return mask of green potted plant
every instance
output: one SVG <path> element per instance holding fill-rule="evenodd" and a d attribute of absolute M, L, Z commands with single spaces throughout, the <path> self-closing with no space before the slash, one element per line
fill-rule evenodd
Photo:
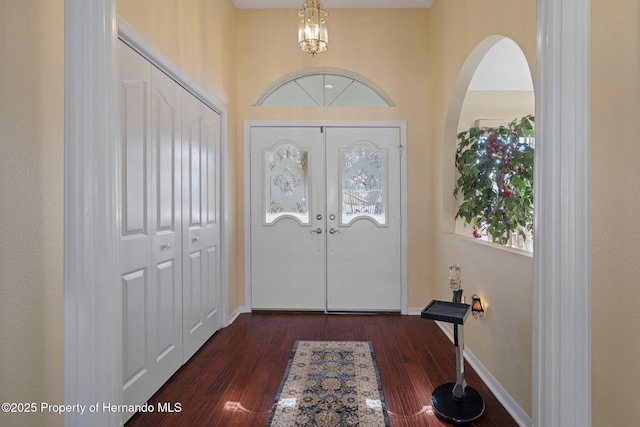
<path fill-rule="evenodd" d="M 528 115 L 519 119 L 515 119 L 508 126 L 492 127 L 473 127 L 457 135 L 458 144 L 455 157 L 455 165 L 459 175 L 453 195 L 462 200 L 456 214 L 456 219 L 463 218 L 465 225 L 472 224 L 474 237 L 480 238 L 484 232 L 495 242 L 502 244 L 510 244 L 512 235 L 520 235 L 524 240 L 533 233 L 533 173 L 534 151 L 533 139 L 534 133 L 534 116 Z"/>

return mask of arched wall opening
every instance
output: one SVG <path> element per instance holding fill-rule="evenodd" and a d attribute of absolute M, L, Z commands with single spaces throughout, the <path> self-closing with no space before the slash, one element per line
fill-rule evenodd
<path fill-rule="evenodd" d="M 459 201 L 453 196 L 457 175 L 455 164 L 455 154 L 458 143 L 457 135 L 461 126 L 468 128 L 478 119 L 505 119 L 509 122 L 516 117 L 499 117 L 493 114 L 470 113 L 465 120 L 465 104 L 469 90 L 477 90 L 475 75 L 485 58 L 491 58 L 491 49 L 503 42 L 516 43 L 502 35 L 492 35 L 482 40 L 468 51 L 456 77 L 446 107 L 444 126 L 438 159 L 440 163 L 440 184 L 441 215 L 436 224 L 436 239 L 438 251 L 435 265 L 459 264 L 462 270 L 463 287 L 468 303 L 472 294 L 477 294 L 486 305 L 486 315 L 484 319 L 470 323 L 465 346 L 490 375 L 498 386 L 508 397 L 509 412 L 523 425 L 530 423 L 529 415 L 532 410 L 531 376 L 532 372 L 532 253 L 455 234 L 455 217 Z M 440 273 L 435 273 L 437 281 L 433 290 L 436 299 L 450 298 L 450 291 L 442 286 Z M 530 68 L 527 63 L 526 78 L 531 80 Z M 518 54 L 523 55 L 521 48 L 516 46 Z"/>
<path fill-rule="evenodd" d="M 457 134 L 474 126 L 496 126 L 508 124 L 512 120 L 535 112 L 535 100 L 531 72 L 524 53 L 514 41 L 502 35 L 492 35 L 479 43 L 468 56 L 460 71 L 449 103 L 442 142 L 442 154 L 443 212 L 442 231 L 446 233 L 455 233 L 468 236 L 472 235 L 471 227 L 464 227 L 461 221 L 455 222 L 455 216 L 459 201 L 454 198 L 453 191 L 457 177 L 454 165 L 454 160 L 457 143 Z"/>

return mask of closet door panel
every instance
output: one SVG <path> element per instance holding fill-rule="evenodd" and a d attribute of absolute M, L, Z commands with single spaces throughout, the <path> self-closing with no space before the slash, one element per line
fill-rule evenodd
<path fill-rule="evenodd" d="M 156 367 L 156 388 L 160 387 L 182 364 L 182 258 L 181 219 L 181 95 L 182 88 L 157 68 L 152 67 L 152 183 L 153 193 L 150 211 L 154 228 L 153 261 L 156 268 L 156 277 L 151 294 L 153 298 L 153 317 L 149 320 L 153 325 L 154 335 L 152 356 Z"/>
<path fill-rule="evenodd" d="M 149 211 L 153 198 L 151 164 L 152 160 L 151 125 L 151 65 L 125 44 L 120 43 L 118 47 L 120 67 L 120 99 L 121 197 L 121 248 L 123 340 L 123 402 L 130 403 L 145 402 L 155 387 L 153 353 L 153 325 L 148 321 L 154 316 L 153 289 L 156 278 L 152 252 L 154 225 Z"/>
<path fill-rule="evenodd" d="M 202 216 L 204 224 L 204 244 L 206 264 L 206 278 L 205 313 L 207 321 L 207 328 L 211 334 L 221 327 L 220 310 L 219 306 L 221 291 L 220 250 L 221 233 L 218 217 L 220 202 L 219 190 L 221 186 L 219 181 L 220 171 L 220 157 L 221 123 L 220 116 L 209 108 L 205 108 L 204 112 L 203 187 L 203 212 Z"/>
<path fill-rule="evenodd" d="M 176 272 L 177 266 L 174 260 L 168 260 L 157 265 L 158 285 L 157 300 L 158 312 L 163 314 L 157 317 L 158 335 L 156 346 L 157 361 L 161 361 L 172 354 L 176 349 L 180 350 L 181 344 L 181 327 L 180 334 L 176 337 L 175 328 L 176 303 L 175 305 L 176 294 L 179 290 L 179 283 L 176 283 Z M 177 365 L 180 366 L 180 360 Z"/>
<path fill-rule="evenodd" d="M 125 324 L 123 372 L 123 382 L 125 391 L 147 374 L 149 367 L 147 363 L 147 347 L 146 343 L 148 335 L 146 325 L 146 312 L 145 295 L 147 291 L 147 278 L 146 269 L 141 269 L 122 276 L 123 294 L 123 319 Z M 143 305 L 139 305 L 142 300 Z"/>
<path fill-rule="evenodd" d="M 209 319 L 216 315 L 219 309 L 219 295 L 220 285 L 218 261 L 219 259 L 218 249 L 217 245 L 207 247 L 206 251 L 207 277 L 208 277 L 207 284 L 206 307 L 206 317 Z"/>
<path fill-rule="evenodd" d="M 178 123 L 180 111 L 175 109 L 180 106 L 176 89 L 171 86 L 176 84 L 154 68 L 154 83 L 162 83 L 164 87 L 154 87 L 154 123 L 156 139 L 157 165 L 156 173 L 157 179 L 157 201 L 156 210 L 158 231 L 176 231 L 176 217 L 180 215 L 180 209 L 176 210 L 176 202 L 180 202 L 179 192 L 181 188 L 177 158 L 180 154 L 179 150 L 180 138 Z"/>
<path fill-rule="evenodd" d="M 147 217 L 146 212 L 148 196 L 147 179 L 148 149 L 147 126 L 148 89 L 149 79 L 133 78 L 122 81 L 121 87 L 122 119 L 122 143 L 123 173 L 122 177 L 123 191 L 123 216 L 122 220 L 123 234 L 129 236 L 136 235 L 145 235 L 147 231 Z"/>
<path fill-rule="evenodd" d="M 220 232 L 216 211 L 219 205 L 219 187 L 220 117 L 191 94 L 184 93 L 182 98 L 183 154 L 183 218 L 188 218 L 183 224 L 185 271 L 183 278 L 183 290 L 185 298 L 183 307 L 184 325 L 183 335 L 184 349 L 184 361 L 188 360 L 219 327 L 221 323 L 219 310 L 220 292 L 219 252 Z"/>
<path fill-rule="evenodd" d="M 184 233 L 185 260 L 183 280 L 183 334 L 184 350 L 183 361 L 187 360 L 198 348 L 199 337 L 203 336 L 203 328 L 204 317 L 202 307 L 202 284 L 203 276 L 202 248 L 199 242 L 202 237 L 201 208 L 201 177 L 202 145 L 202 110 L 197 99 L 185 93 L 182 98 L 182 119 L 183 133 L 182 142 L 184 191 L 183 196 L 183 216 L 185 220 L 183 229 Z"/>
<path fill-rule="evenodd" d="M 203 324 L 203 318 L 201 310 L 202 278 L 202 259 L 200 250 L 196 250 L 188 255 L 186 274 L 188 280 L 189 286 L 185 286 L 185 302 L 184 306 L 185 332 L 190 336 L 198 332 Z"/>
<path fill-rule="evenodd" d="M 121 167 L 122 210 L 121 253 L 123 312 L 123 402 L 127 404 L 141 404 L 148 400 L 157 390 L 182 364 L 182 300 L 181 177 L 181 121 L 181 87 L 121 41 L 118 48 L 120 57 Z M 132 414 L 122 414 L 125 420 Z"/>

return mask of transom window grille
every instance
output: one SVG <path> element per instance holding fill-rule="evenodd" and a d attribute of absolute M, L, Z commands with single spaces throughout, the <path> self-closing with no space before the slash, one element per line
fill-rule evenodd
<path fill-rule="evenodd" d="M 366 79 L 345 71 L 333 71 L 299 75 L 289 78 L 265 91 L 254 104 L 261 107 L 342 107 L 349 106 L 372 107 L 388 107 L 393 105 L 390 99 L 371 82 L 367 82 Z"/>

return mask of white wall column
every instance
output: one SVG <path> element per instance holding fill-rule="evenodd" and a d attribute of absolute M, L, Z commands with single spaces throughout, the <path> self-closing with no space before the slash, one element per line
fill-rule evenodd
<path fill-rule="evenodd" d="M 121 361 L 121 288 L 119 276 L 119 217 L 117 209 L 118 189 L 117 157 L 118 153 L 117 119 L 116 0 L 65 0 L 65 238 L 64 311 L 64 396 L 66 404 L 96 405 L 120 403 L 122 374 Z M 98 411 L 65 414 L 65 426 L 115 426 L 121 423 L 122 413 L 103 411 L 101 405 Z"/>
<path fill-rule="evenodd" d="M 537 427 L 587 427 L 591 425 L 591 350 L 590 197 L 590 2 L 582 0 L 537 0 L 537 18 L 536 113 L 535 246 L 533 270 L 533 425 Z"/>

